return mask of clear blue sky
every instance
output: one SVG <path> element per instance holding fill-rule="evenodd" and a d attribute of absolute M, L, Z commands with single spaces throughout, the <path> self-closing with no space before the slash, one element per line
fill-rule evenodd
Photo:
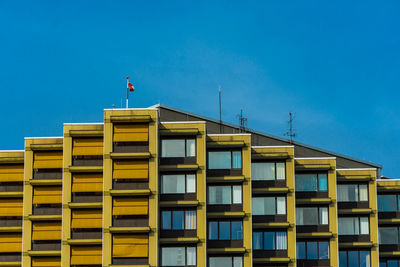
<path fill-rule="evenodd" d="M 294 112 L 297 141 L 377 163 L 383 164 L 383 175 L 400 178 L 399 157 L 400 141 L 399 97 L 400 45 L 400 1 L 230 1 L 88 1 L 16 1 L 0 0 L 0 78 L 2 126 L 0 133 L 0 149 L 23 149 L 24 136 L 61 136 L 63 122 L 102 122 L 104 108 L 119 107 L 125 95 L 125 76 L 130 75 L 136 89 L 131 98 L 133 107 L 145 107 L 160 103 L 212 117 L 218 118 L 218 84 L 223 87 L 223 117 L 225 121 L 237 123 L 236 115 L 243 109 L 251 128 L 282 136 L 287 127 L 288 111 Z"/>

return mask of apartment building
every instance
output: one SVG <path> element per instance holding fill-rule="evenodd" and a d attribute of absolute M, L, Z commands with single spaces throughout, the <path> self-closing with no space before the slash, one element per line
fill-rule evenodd
<path fill-rule="evenodd" d="M 156 105 L 148 108 L 136 109 L 104 109 L 104 123 L 65 123 L 62 137 L 26 137 L 24 151 L 0 151 L 0 266 L 43 267 L 47 266 L 136 267 L 152 266 L 223 267 L 280 266 L 400 267 L 400 180 L 381 178 L 381 166 L 317 148 L 233 125 L 163 105 Z"/>

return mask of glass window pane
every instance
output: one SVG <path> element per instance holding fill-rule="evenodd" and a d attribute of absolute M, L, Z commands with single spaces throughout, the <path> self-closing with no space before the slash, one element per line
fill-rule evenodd
<path fill-rule="evenodd" d="M 230 222 L 219 222 L 219 240 L 229 240 L 231 239 L 230 230 L 231 232 Z"/>
<path fill-rule="evenodd" d="M 232 164 L 232 168 L 236 168 L 238 169 L 242 168 L 241 166 L 242 162 L 241 155 L 241 151 L 233 151 L 232 154 L 233 160 Z"/>
<path fill-rule="evenodd" d="M 307 259 L 318 259 L 318 243 L 316 242 L 307 242 Z"/>
<path fill-rule="evenodd" d="M 232 264 L 232 258 L 230 257 L 210 257 L 209 260 L 209 266 L 212 267 L 220 267 L 225 266 L 230 267 Z"/>
<path fill-rule="evenodd" d="M 275 248 L 275 233 L 273 232 L 265 232 L 264 235 L 264 250 L 274 250 Z"/>
<path fill-rule="evenodd" d="M 396 260 L 388 260 L 387 263 L 387 267 L 398 267 L 398 261 Z"/>
<path fill-rule="evenodd" d="M 285 232 L 276 232 L 276 249 L 279 250 L 287 250 L 287 233 Z"/>
<path fill-rule="evenodd" d="M 368 186 L 366 185 L 359 185 L 359 196 L 360 194 L 359 199 L 361 201 L 368 201 Z"/>
<path fill-rule="evenodd" d="M 242 202 L 242 186 L 238 185 L 240 186 L 232 186 L 233 194 L 233 204 L 241 204 Z"/>
<path fill-rule="evenodd" d="M 328 187 L 327 180 L 327 174 L 320 174 L 318 175 L 319 185 L 319 191 L 327 191 Z"/>
<path fill-rule="evenodd" d="M 253 249 L 258 250 L 262 250 L 263 248 L 263 232 L 253 232 Z"/>
<path fill-rule="evenodd" d="M 359 266 L 359 251 L 348 251 L 348 266 Z"/>
<path fill-rule="evenodd" d="M 342 185 L 338 185 L 337 190 L 338 188 L 338 201 L 343 202 L 354 202 L 358 201 L 357 197 L 358 195 L 357 193 L 358 189 L 357 185 L 346 185 L 340 184 Z"/>
<path fill-rule="evenodd" d="M 397 211 L 397 196 L 395 195 L 378 195 L 378 211 L 389 212 L 393 211 Z"/>
<path fill-rule="evenodd" d="M 338 220 L 338 231 L 339 235 L 353 235 L 355 234 L 354 219 L 355 218 L 349 217 L 339 217 Z"/>
<path fill-rule="evenodd" d="M 233 267 L 243 267 L 243 261 L 242 257 L 233 257 Z M 228 264 L 227 266 L 229 266 Z"/>
<path fill-rule="evenodd" d="M 185 266 L 185 248 L 183 247 L 165 247 L 163 248 L 162 249 L 162 265 L 165 266 Z"/>
<path fill-rule="evenodd" d="M 218 222 L 214 222 L 216 221 L 212 222 L 209 222 L 209 240 L 218 240 Z"/>
<path fill-rule="evenodd" d="M 368 217 L 360 217 L 360 234 L 369 234 L 369 221 Z"/>
<path fill-rule="evenodd" d="M 382 244 L 398 244 L 398 228 L 396 227 L 379 227 L 379 243 Z"/>
<path fill-rule="evenodd" d="M 347 264 L 347 252 L 345 251 L 339 251 L 339 267 L 345 267 L 349 266 Z"/>
<path fill-rule="evenodd" d="M 196 211 L 194 210 L 190 210 L 192 211 L 185 211 L 185 229 L 192 229 L 190 230 L 196 229 Z"/>
<path fill-rule="evenodd" d="M 252 211 L 253 215 L 275 215 L 276 211 L 275 206 L 275 197 L 256 197 L 252 199 Z"/>
<path fill-rule="evenodd" d="M 329 242 L 318 242 L 319 252 L 319 259 L 329 259 Z"/>
<path fill-rule="evenodd" d="M 196 191 L 196 176 L 193 174 L 187 174 L 186 177 L 186 193 L 195 193 Z"/>
<path fill-rule="evenodd" d="M 295 181 L 296 192 L 297 191 L 317 191 L 317 175 L 315 174 L 296 174 Z"/>
<path fill-rule="evenodd" d="M 174 211 L 172 212 L 173 226 L 173 230 L 183 230 L 184 228 L 184 211 Z"/>
<path fill-rule="evenodd" d="M 277 170 L 276 175 L 276 179 L 279 180 L 285 180 L 285 163 L 279 162 L 280 163 L 276 163 L 276 168 Z"/>
<path fill-rule="evenodd" d="M 187 247 L 187 265 L 194 266 L 196 265 L 196 247 Z"/>
<path fill-rule="evenodd" d="M 185 193 L 185 175 L 163 175 L 162 178 L 162 193 L 167 194 L 181 193 Z"/>
<path fill-rule="evenodd" d="M 186 142 L 186 157 L 195 157 L 196 155 L 196 143 L 194 139 L 187 139 Z"/>
<path fill-rule="evenodd" d="M 379 265 L 379 267 L 387 267 L 386 262 L 380 262 Z M 397 267 L 397 266 L 396 265 L 396 267 Z"/>
<path fill-rule="evenodd" d="M 163 211 L 162 214 L 162 229 L 166 229 L 167 230 L 171 229 L 171 212 L 169 211 Z"/>
<path fill-rule="evenodd" d="M 251 169 L 252 175 L 252 180 L 274 180 L 275 178 L 275 164 L 273 163 L 252 163 L 252 171 Z"/>
<path fill-rule="evenodd" d="M 243 239 L 242 226 L 242 222 L 231 222 L 232 232 L 232 240 L 241 240 Z"/>
<path fill-rule="evenodd" d="M 324 208 L 326 207 L 322 208 L 319 208 L 320 214 L 319 213 L 320 217 L 320 224 L 323 225 L 327 225 L 328 223 L 328 208 Z"/>
<path fill-rule="evenodd" d="M 208 194 L 209 200 L 209 204 L 231 204 L 231 187 L 229 186 L 209 186 L 209 196 Z"/>
<path fill-rule="evenodd" d="M 298 210 L 299 212 L 299 216 L 295 216 L 298 218 L 298 224 L 301 225 L 316 225 L 320 224 L 318 222 L 319 215 L 318 217 L 318 208 L 296 208 L 296 214 Z"/>
<path fill-rule="evenodd" d="M 216 152 L 208 152 L 208 169 L 231 169 L 231 152 L 229 151 L 220 151 Z"/>
<path fill-rule="evenodd" d="M 368 251 L 360 251 L 360 267 L 370 267 L 370 252 Z"/>
<path fill-rule="evenodd" d="M 175 140 L 171 139 L 173 140 L 162 140 L 162 153 L 161 157 L 185 157 L 185 140 Z"/>
<path fill-rule="evenodd" d="M 305 246 L 305 242 L 296 242 L 296 255 L 297 259 L 306 259 L 306 253 Z"/>
<path fill-rule="evenodd" d="M 282 215 L 286 214 L 286 198 L 284 197 L 277 197 L 277 214 L 284 214 Z"/>

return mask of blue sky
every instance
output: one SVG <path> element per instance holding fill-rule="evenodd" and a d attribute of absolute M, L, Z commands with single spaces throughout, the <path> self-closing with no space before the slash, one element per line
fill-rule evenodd
<path fill-rule="evenodd" d="M 218 118 L 218 85 L 222 85 L 224 121 L 237 123 L 236 116 L 243 108 L 249 127 L 280 136 L 286 131 L 289 111 L 295 112 L 296 141 L 377 163 L 383 164 L 383 175 L 399 178 L 400 120 L 399 116 L 400 22 L 398 1 L 128 1 L 15 1 L 1 0 L 0 5 L 0 78 L 2 126 L 0 133 L 0 149 L 23 149 L 24 136 L 61 136 L 63 122 L 102 122 L 104 108 L 119 107 L 125 95 L 125 77 L 129 75 L 136 89 L 131 96 L 131 107 L 145 107 L 160 103 L 212 117 Z"/>

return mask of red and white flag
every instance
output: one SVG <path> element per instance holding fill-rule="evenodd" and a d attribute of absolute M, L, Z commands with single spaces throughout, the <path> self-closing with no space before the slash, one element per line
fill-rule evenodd
<path fill-rule="evenodd" d="M 134 91 L 134 87 L 132 83 L 129 82 L 129 77 L 125 78 L 127 79 L 127 89 L 132 92 Z"/>

